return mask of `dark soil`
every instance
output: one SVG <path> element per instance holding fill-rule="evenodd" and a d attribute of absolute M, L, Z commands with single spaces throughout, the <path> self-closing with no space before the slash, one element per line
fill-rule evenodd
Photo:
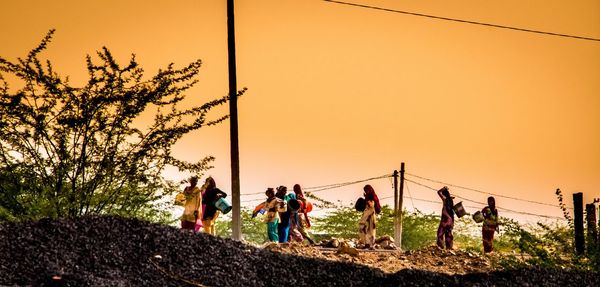
<path fill-rule="evenodd" d="M 599 286 L 600 274 L 592 272 L 581 272 L 553 271 L 529 269 L 507 272 L 474 273 L 463 275 L 451 275 L 412 269 L 404 269 L 395 273 L 385 273 L 381 270 L 358 264 L 298 256 L 265 250 L 227 239 L 182 231 L 176 228 L 133 219 L 114 217 L 90 217 L 71 220 L 42 220 L 37 222 L 7 223 L 0 225 L 0 285 L 11 286 L 516 286 Z"/>

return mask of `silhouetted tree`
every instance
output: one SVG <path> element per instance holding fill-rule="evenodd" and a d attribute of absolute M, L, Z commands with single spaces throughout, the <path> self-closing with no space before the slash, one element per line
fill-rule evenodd
<path fill-rule="evenodd" d="M 133 55 L 126 66 L 119 65 L 106 47 L 97 52 L 98 64 L 88 54 L 86 63 L 89 79 L 83 87 L 73 87 L 68 80 L 54 71 L 50 61 L 42 62 L 38 56 L 48 45 L 55 30 L 51 30 L 36 48 L 23 59 L 12 62 L 0 57 L 0 219 L 77 216 L 93 214 L 113 214 L 155 218 L 161 211 L 160 202 L 179 188 L 175 183 L 162 177 L 162 173 L 167 166 L 174 166 L 183 171 L 199 174 L 209 168 L 213 157 L 208 156 L 197 162 L 189 162 L 172 157 L 172 147 L 182 136 L 201 127 L 218 124 L 226 119 L 227 115 L 208 121 L 207 114 L 211 109 L 229 101 L 227 96 L 209 101 L 200 106 L 181 108 L 187 90 L 196 84 L 201 61 L 197 60 L 180 69 L 175 69 L 172 63 L 148 79 Z M 136 121 L 142 113 L 153 114 L 153 120 L 143 123 Z M 13 90 L 7 81 L 21 85 Z"/>

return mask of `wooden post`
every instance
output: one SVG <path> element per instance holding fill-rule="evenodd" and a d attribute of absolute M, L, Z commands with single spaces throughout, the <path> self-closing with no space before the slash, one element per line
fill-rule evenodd
<path fill-rule="evenodd" d="M 575 250 L 578 255 L 583 255 L 585 251 L 584 225 L 583 224 L 583 195 L 580 191 L 579 193 L 573 193 L 574 209 L 574 220 L 575 242 Z"/>
<path fill-rule="evenodd" d="M 398 248 L 402 249 L 402 231 L 403 209 L 403 195 L 404 181 L 405 167 L 405 163 L 403 162 L 401 163 L 400 176 L 400 184 L 398 202 L 399 233 L 399 237 L 397 245 Z"/>
<path fill-rule="evenodd" d="M 399 174 L 397 170 L 394 170 L 393 174 L 394 182 L 394 208 L 393 212 L 394 218 L 393 217 L 394 231 L 394 241 L 397 247 L 400 247 L 401 242 L 400 235 L 401 237 L 400 228 L 399 210 L 398 207 L 399 202 L 398 185 L 398 178 Z"/>
<path fill-rule="evenodd" d="M 593 203 L 591 204 L 587 204 L 586 207 L 587 233 L 588 247 L 587 245 L 588 254 L 591 254 L 592 250 L 594 250 L 598 243 L 597 240 L 596 217 L 596 209 L 594 204 Z"/>
<path fill-rule="evenodd" d="M 229 79 L 230 113 L 230 140 L 231 158 L 232 200 L 233 209 L 232 216 L 232 238 L 235 240 L 241 240 L 241 219 L 240 196 L 239 163 L 238 121 L 237 104 L 237 87 L 236 64 L 235 39 L 234 10 L 234 0 L 227 0 L 227 18 L 228 62 Z"/>

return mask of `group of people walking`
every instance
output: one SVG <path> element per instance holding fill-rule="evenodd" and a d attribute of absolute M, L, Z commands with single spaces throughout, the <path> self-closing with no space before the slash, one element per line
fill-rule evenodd
<path fill-rule="evenodd" d="M 267 199 L 255 207 L 252 214 L 252 218 L 256 217 L 259 213 L 264 214 L 263 221 L 267 226 L 267 236 L 269 241 L 274 242 L 285 243 L 291 241 L 302 242 L 306 239 L 310 244 L 314 244 L 312 238 L 308 235 L 307 230 L 311 226 L 308 214 L 312 209 L 312 205 L 306 198 L 299 184 L 295 184 L 293 188 L 293 192 L 288 193 L 286 186 L 280 186 L 276 189 L 268 188 L 265 192 Z"/>
<path fill-rule="evenodd" d="M 359 199 L 356 205 L 357 210 L 364 212 L 359 222 L 359 243 L 365 248 L 372 248 L 375 243 L 376 233 L 377 214 L 381 213 L 381 208 L 378 197 L 371 185 L 365 185 L 363 189 L 363 194 L 364 198 Z M 454 225 L 455 210 L 453 201 L 454 197 L 450 194 L 448 187 L 444 187 L 437 191 L 437 192 L 443 203 L 440 222 L 438 227 L 436 243 L 439 248 L 444 249 L 453 249 L 453 235 L 452 233 Z M 493 251 L 493 243 L 494 233 L 499 231 L 498 226 L 498 211 L 496 208 L 494 197 L 488 197 L 488 205 L 482 209 L 480 213 L 483 218 L 482 235 L 484 252 L 489 253 Z"/>
<path fill-rule="evenodd" d="M 450 193 L 448 187 L 444 187 L 437 191 L 437 192 L 443 203 L 440 223 L 438 227 L 436 244 L 440 248 L 453 249 L 453 236 L 452 232 L 454 225 L 454 215 L 455 217 L 453 197 Z M 489 253 L 493 251 L 493 238 L 495 232 L 499 232 L 498 225 L 498 211 L 496 208 L 494 197 L 489 196 L 488 199 L 488 205 L 481 210 L 481 214 L 483 218 L 482 237 L 484 252 Z"/>
<path fill-rule="evenodd" d="M 315 243 L 306 231 L 311 225 L 308 214 L 312 209 L 312 205 L 305 196 L 300 185 L 295 183 L 292 192 L 288 192 L 286 187 L 268 188 L 265 192 L 266 200 L 255 207 L 252 213 L 252 219 L 259 214 L 264 214 L 263 219 L 267 226 L 267 236 L 269 241 L 274 242 L 285 243 L 290 241 L 301 242 L 307 239 L 311 245 Z M 181 217 L 181 228 L 198 232 L 202 227 L 207 234 L 216 235 L 215 222 L 220 213 L 215 204 L 219 199 L 227 196 L 224 192 L 217 188 L 215 181 L 212 177 L 208 177 L 202 186 L 198 188 L 198 177 L 191 177 L 188 185 L 175 201 L 184 206 L 184 211 Z M 382 211 L 378 196 L 371 185 L 364 185 L 363 190 L 363 198 L 359 199 L 356 206 L 357 210 L 362 211 L 362 215 L 358 224 L 359 244 L 365 248 L 374 248 L 376 237 L 377 215 Z M 441 219 L 438 227 L 436 243 L 439 248 L 453 249 L 453 232 L 455 212 L 454 198 L 446 186 L 436 192 L 442 201 Z M 480 213 L 483 219 L 482 235 L 484 252 L 488 253 L 493 251 L 493 243 L 494 233 L 498 231 L 498 211 L 496 207 L 494 197 L 489 196 L 488 205 L 482 209 Z"/>
<path fill-rule="evenodd" d="M 215 223 L 220 213 L 215 204 L 220 198 L 224 198 L 228 195 L 216 187 L 216 182 L 212 177 L 208 177 L 205 182 L 201 187 L 197 186 L 198 182 L 198 178 L 194 176 L 189 179 L 189 186 L 185 187 L 184 191 L 177 196 L 176 200 L 176 204 L 182 205 L 184 209 L 181 219 L 181 228 L 198 232 L 203 228 L 204 232 L 212 235 L 216 235 Z"/>

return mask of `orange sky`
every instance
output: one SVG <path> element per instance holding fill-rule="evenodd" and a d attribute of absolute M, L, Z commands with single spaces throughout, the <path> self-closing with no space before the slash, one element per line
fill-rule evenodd
<path fill-rule="evenodd" d="M 238 87 L 248 87 L 248 92 L 239 102 L 241 193 L 252 193 L 280 185 L 314 186 L 362 179 L 390 173 L 404 161 L 410 173 L 485 191 L 555 204 L 554 190 L 561 187 L 570 203 L 572 192 L 583 191 L 587 202 L 600 195 L 600 42 L 571 39 L 444 21 L 340 5 L 317 0 L 237 0 L 236 5 Z M 204 62 L 198 86 L 190 94 L 190 103 L 198 103 L 227 94 L 226 0 L 195 1 L 118 0 L 86 1 L 73 0 L 39 1 L 2 1 L 0 56 L 13 60 L 31 50 L 49 29 L 57 28 L 53 42 L 44 55 L 52 60 L 56 70 L 76 83 L 85 80 L 85 57 L 106 45 L 123 63 L 132 52 L 149 74 L 173 61 L 180 67 L 199 57 Z M 428 1 L 354 0 L 358 3 L 421 13 L 596 38 L 600 38 L 600 2 L 595 0 L 579 1 Z M 229 130 L 227 123 L 217 127 L 204 129 L 184 137 L 175 150 L 179 158 L 193 160 L 208 155 L 216 155 L 215 168 L 209 172 L 225 190 L 230 191 Z M 319 193 L 324 199 L 350 201 L 362 194 L 361 184 Z M 497 198 L 498 205 L 519 210 L 558 216 L 560 210 Z M 434 192 L 409 183 L 412 197 L 437 200 Z M 389 179 L 371 181 L 381 197 L 393 195 Z M 438 212 L 440 205 L 415 201 L 415 207 L 428 212 Z M 458 195 L 485 202 L 486 195 L 455 189 Z M 179 180 L 187 175 L 170 172 L 169 176 Z M 405 206 L 413 210 L 409 198 Z M 259 197 L 246 195 L 242 200 Z"/>

